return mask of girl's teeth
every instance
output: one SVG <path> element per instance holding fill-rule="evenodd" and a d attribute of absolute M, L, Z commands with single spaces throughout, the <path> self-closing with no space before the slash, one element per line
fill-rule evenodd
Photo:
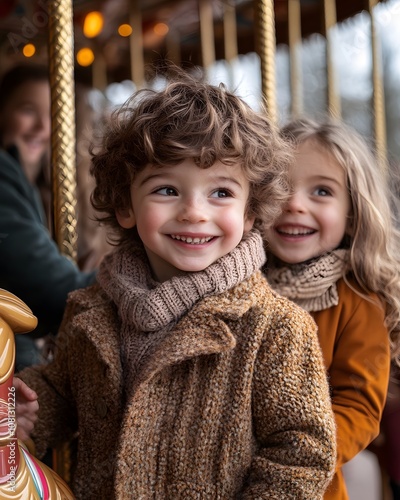
<path fill-rule="evenodd" d="M 283 234 L 292 235 L 305 235 L 310 234 L 313 232 L 310 230 L 306 230 L 295 229 L 291 230 L 281 230 L 279 231 Z"/>

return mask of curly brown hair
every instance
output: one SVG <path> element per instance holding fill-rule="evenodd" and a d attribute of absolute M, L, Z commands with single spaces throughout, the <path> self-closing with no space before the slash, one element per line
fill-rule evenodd
<path fill-rule="evenodd" d="M 128 238 L 138 237 L 135 230 L 121 228 L 117 221 L 115 212 L 131 207 L 130 188 L 136 174 L 150 164 L 157 166 L 166 165 L 176 165 L 190 157 L 199 168 L 208 168 L 218 161 L 228 164 L 240 163 L 250 183 L 250 192 L 247 207 L 247 216 L 255 218 L 255 226 L 262 234 L 274 222 L 289 194 L 287 168 L 292 156 L 290 144 L 281 138 L 278 130 L 265 113 L 255 112 L 240 98 L 227 90 L 224 85 L 214 86 L 181 74 L 178 80 L 169 80 L 165 88 L 160 91 L 146 89 L 138 91 L 117 111 L 112 115 L 97 152 L 92 146 L 92 163 L 91 172 L 97 183 L 91 198 L 93 206 L 99 213 L 98 220 L 112 228 L 114 233 L 114 243 L 121 243 Z"/>

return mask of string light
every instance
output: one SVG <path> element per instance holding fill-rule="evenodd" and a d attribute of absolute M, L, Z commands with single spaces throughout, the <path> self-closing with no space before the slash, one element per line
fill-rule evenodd
<path fill-rule="evenodd" d="M 155 25 L 153 29 L 154 33 L 159 36 L 165 36 L 169 31 L 169 27 L 164 23 L 162 23 L 160 22 Z"/>
<path fill-rule="evenodd" d="M 128 24 L 121 24 L 118 28 L 118 32 L 120 36 L 125 37 L 127 37 L 131 35 L 132 31 L 132 27 Z"/>
<path fill-rule="evenodd" d="M 94 11 L 87 14 L 84 21 L 83 27 L 83 31 L 84 35 L 88 38 L 93 38 L 99 35 L 103 29 L 104 21 L 103 15 L 99 11 Z"/>
<path fill-rule="evenodd" d="M 95 57 L 93 52 L 90 48 L 86 47 L 79 50 L 76 55 L 76 59 L 79 65 L 85 67 L 90 66 L 93 62 Z"/>
<path fill-rule="evenodd" d="M 28 58 L 33 56 L 35 54 L 36 50 L 36 49 L 35 45 L 29 43 L 25 45 L 22 50 L 24 56 Z"/>

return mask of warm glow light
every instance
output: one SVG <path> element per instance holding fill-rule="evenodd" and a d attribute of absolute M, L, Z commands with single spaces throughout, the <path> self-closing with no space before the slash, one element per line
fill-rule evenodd
<path fill-rule="evenodd" d="M 169 27 L 164 23 L 158 23 L 154 26 L 153 30 L 156 35 L 161 36 L 165 36 L 169 31 Z"/>
<path fill-rule="evenodd" d="M 128 24 L 123 24 L 118 27 L 118 31 L 119 35 L 123 37 L 127 37 L 131 35 L 132 31 L 132 27 Z"/>
<path fill-rule="evenodd" d="M 29 43 L 25 45 L 22 50 L 24 56 L 30 58 L 28 57 L 32 57 L 35 54 L 36 50 L 35 46 L 33 44 Z"/>
<path fill-rule="evenodd" d="M 85 18 L 83 28 L 83 32 L 86 37 L 91 38 L 95 37 L 100 34 L 103 28 L 104 21 L 103 16 L 100 12 L 94 11 L 87 14 Z"/>
<path fill-rule="evenodd" d="M 86 47 L 81 49 L 77 52 L 76 57 L 78 64 L 85 67 L 89 66 L 93 63 L 94 59 L 94 55 L 93 51 L 89 48 Z"/>

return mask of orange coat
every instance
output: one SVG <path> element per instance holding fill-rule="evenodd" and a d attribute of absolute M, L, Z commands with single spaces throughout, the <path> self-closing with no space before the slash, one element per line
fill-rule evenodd
<path fill-rule="evenodd" d="M 317 312 L 311 313 L 318 326 L 320 343 L 328 373 L 337 428 L 337 471 L 332 482 L 324 496 L 324 500 L 343 500 L 348 498 L 342 473 L 340 467 L 366 447 L 379 434 L 379 424 L 386 397 L 390 366 L 388 332 L 384 325 L 384 313 L 382 307 L 359 296 L 342 279 L 337 282 L 339 298 L 339 305 Z M 371 299 L 377 301 L 376 296 L 371 294 Z"/>

